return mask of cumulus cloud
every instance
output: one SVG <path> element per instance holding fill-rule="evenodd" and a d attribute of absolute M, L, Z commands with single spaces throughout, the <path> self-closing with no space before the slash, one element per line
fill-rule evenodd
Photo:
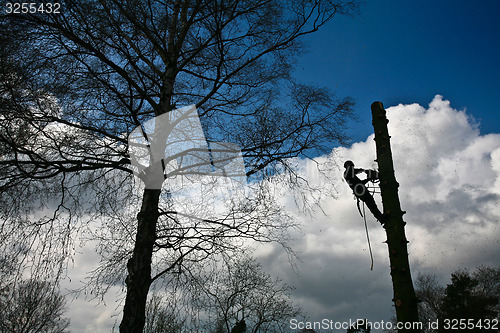
<path fill-rule="evenodd" d="M 387 107 L 388 125 L 402 208 L 408 212 L 404 217 L 408 224 L 406 230 L 409 241 L 410 262 L 415 278 L 418 272 L 431 272 L 437 274 L 445 284 L 451 272 L 459 268 L 474 268 L 480 265 L 500 265 L 498 254 L 500 233 L 500 134 L 481 135 L 478 124 L 463 110 L 455 110 L 441 95 L 436 95 L 427 108 L 416 104 Z M 260 258 L 272 269 L 297 287 L 296 296 L 312 319 L 320 320 L 326 318 L 339 321 L 366 317 L 372 321 L 388 320 L 392 315 L 392 293 L 385 232 L 372 216 L 368 214 L 368 223 L 375 261 L 374 270 L 370 271 L 370 261 L 364 223 L 358 212 L 352 193 L 342 178 L 342 165 L 345 160 L 353 160 L 357 167 L 376 169 L 374 135 L 370 135 L 365 141 L 334 149 L 330 155 L 318 158 L 340 166 L 328 178 L 333 179 L 332 188 L 337 190 L 337 199 L 325 198 L 322 204 L 325 212 L 312 217 L 304 216 L 302 231 L 296 234 L 294 248 L 299 255 L 300 261 L 295 271 L 291 271 L 285 257 L 278 249 Z M 307 179 L 318 182 L 322 177 L 311 161 L 303 161 L 303 172 Z M 374 195 L 378 205 L 382 207 L 380 196 Z"/>

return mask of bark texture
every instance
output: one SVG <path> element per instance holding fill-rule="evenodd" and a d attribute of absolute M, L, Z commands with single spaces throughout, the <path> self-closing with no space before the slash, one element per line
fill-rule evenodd
<path fill-rule="evenodd" d="M 144 189 L 143 200 L 141 209 L 137 216 L 138 224 L 135 245 L 132 257 L 127 264 L 128 275 L 126 280 L 127 290 L 127 294 L 125 302 L 123 317 L 120 327 L 120 332 L 142 332 L 145 322 L 145 311 L 148 293 L 151 282 L 151 266 L 153 247 L 156 237 L 156 226 L 158 219 L 158 206 L 161 190 L 155 189 Z"/>
<path fill-rule="evenodd" d="M 398 192 L 399 185 L 395 178 L 394 169 L 390 144 L 390 138 L 387 127 L 388 121 L 386 117 L 386 112 L 381 102 L 374 102 L 371 107 L 377 154 L 377 161 L 379 168 L 380 187 L 382 198 L 384 214 L 386 215 L 385 222 L 385 226 L 389 251 L 391 276 L 393 284 L 394 296 L 393 301 L 395 306 L 397 321 L 404 323 L 410 322 L 414 323 L 418 322 L 417 301 L 412 281 L 408 257 L 407 244 L 408 242 L 405 235 L 405 223 L 403 219 L 404 212 L 401 210 Z M 418 330 L 410 329 L 402 329 L 398 332 L 418 332 Z"/>

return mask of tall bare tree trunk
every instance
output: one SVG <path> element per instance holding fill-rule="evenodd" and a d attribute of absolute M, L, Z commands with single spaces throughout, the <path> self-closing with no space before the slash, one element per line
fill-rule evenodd
<path fill-rule="evenodd" d="M 375 135 L 377 158 L 379 169 L 380 186 L 384 212 L 387 216 L 385 222 L 385 226 L 389 251 L 391 275 L 393 284 L 394 296 L 393 300 L 395 305 L 397 321 L 403 323 L 418 323 L 417 301 L 412 281 L 408 257 L 407 244 L 408 242 L 405 235 L 404 222 L 402 217 L 404 213 L 401 209 L 398 193 L 399 184 L 396 180 L 394 173 L 394 169 L 390 144 L 390 138 L 387 127 L 388 120 L 386 117 L 386 112 L 381 102 L 375 102 L 371 105 L 373 124 Z M 418 330 L 412 329 L 400 329 L 399 332 L 418 332 Z"/>
<path fill-rule="evenodd" d="M 145 171 L 145 186 L 141 209 L 137 216 L 138 221 L 136 239 L 132 256 L 127 263 L 128 276 L 126 280 L 127 292 L 120 329 L 120 333 L 142 333 L 145 325 L 145 311 L 149 289 L 151 284 L 151 269 L 153 250 L 156 239 L 156 228 L 159 216 L 159 202 L 163 177 L 160 181 L 154 176 L 159 174 L 163 175 L 163 163 L 158 159 L 163 159 L 165 150 L 168 133 L 162 126 L 160 122 L 155 122 L 155 128 L 153 133 L 156 149 L 163 152 L 161 156 L 156 156 L 150 150 L 150 165 Z M 162 92 L 157 115 L 168 113 L 172 108 L 170 104 L 175 77 L 172 73 L 176 63 L 172 59 L 172 65 L 164 75 Z M 150 180 L 154 182 L 149 184 Z"/>
<path fill-rule="evenodd" d="M 124 308 L 123 317 L 120 327 L 120 332 L 127 332 L 142 333 L 145 322 L 145 310 L 149 288 L 151 283 L 151 264 L 153 248 L 156 236 L 156 226 L 158 219 L 158 206 L 161 190 L 157 189 L 145 189 L 141 209 L 137 216 L 138 224 L 135 244 L 132 257 L 127 264 L 128 275 L 126 280 L 127 292 Z"/>

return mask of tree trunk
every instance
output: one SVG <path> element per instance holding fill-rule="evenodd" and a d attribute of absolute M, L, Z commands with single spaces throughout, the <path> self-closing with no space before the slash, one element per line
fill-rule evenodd
<path fill-rule="evenodd" d="M 136 239 L 132 257 L 127 264 L 128 275 L 126 280 L 127 292 L 124 308 L 123 317 L 120 327 L 120 332 L 127 332 L 142 333 L 145 322 L 145 310 L 149 288 L 151 283 L 151 266 L 153 247 L 156 236 L 156 226 L 158 219 L 158 206 L 161 190 L 157 189 L 145 189 L 141 209 L 137 216 L 138 223 Z"/>
<path fill-rule="evenodd" d="M 377 156 L 377 161 L 379 168 L 380 187 L 385 217 L 385 226 L 389 251 L 391 275 L 393 284 L 394 296 L 393 300 L 395 305 L 397 321 L 403 323 L 418 323 L 417 301 L 412 281 L 408 258 L 407 245 L 407 241 L 404 228 L 405 224 L 402 217 L 405 213 L 401 210 L 398 192 L 399 185 L 396 180 L 394 173 L 394 169 L 390 144 L 390 138 L 387 127 L 388 120 L 386 117 L 386 113 L 381 102 L 374 102 L 371 106 L 375 136 Z M 420 330 L 414 329 L 400 329 L 399 332 L 417 332 Z"/>

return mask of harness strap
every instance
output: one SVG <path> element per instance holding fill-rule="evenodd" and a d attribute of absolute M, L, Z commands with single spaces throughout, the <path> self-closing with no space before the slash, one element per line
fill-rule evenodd
<path fill-rule="evenodd" d="M 357 202 L 357 207 L 359 212 L 362 218 L 363 216 L 364 218 L 364 214 L 361 212 L 360 203 L 360 199 L 357 197 L 356 196 Z M 364 202 L 363 204 L 363 211 L 364 209 Z"/>

